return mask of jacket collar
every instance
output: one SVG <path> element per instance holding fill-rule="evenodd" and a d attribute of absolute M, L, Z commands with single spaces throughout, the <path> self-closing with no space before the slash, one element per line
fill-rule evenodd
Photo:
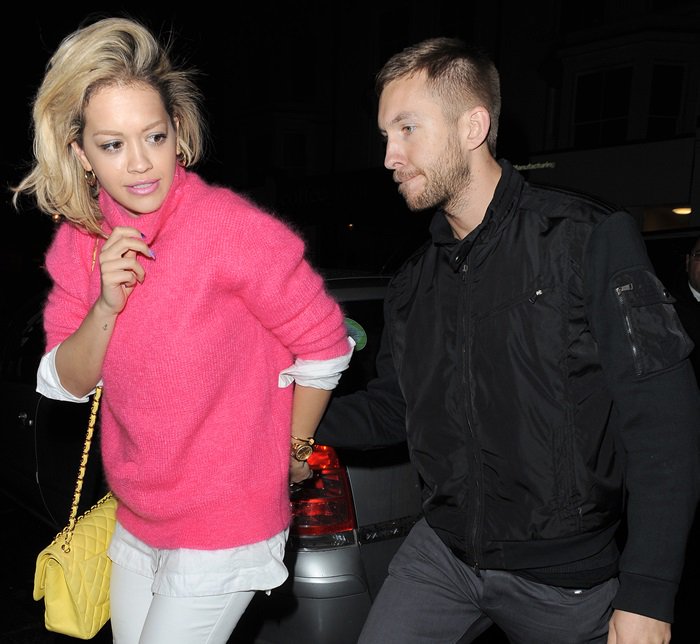
<path fill-rule="evenodd" d="M 430 225 L 430 233 L 434 245 L 445 248 L 449 255 L 449 263 L 455 271 L 459 269 L 476 244 L 482 245 L 497 237 L 515 214 L 522 190 L 525 184 L 523 177 L 507 160 L 503 159 L 498 161 L 502 169 L 502 173 L 482 222 L 462 240 L 456 239 L 447 219 L 445 212 L 441 209 L 436 211 Z"/>

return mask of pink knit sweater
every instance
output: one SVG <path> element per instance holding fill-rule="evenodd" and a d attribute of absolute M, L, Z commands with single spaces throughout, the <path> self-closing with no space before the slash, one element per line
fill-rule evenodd
<path fill-rule="evenodd" d="M 292 387 L 278 388 L 278 373 L 298 358 L 317 360 L 342 356 L 350 350 L 340 308 L 325 290 L 322 280 L 305 261 L 303 242 L 283 223 L 228 189 L 207 185 L 195 174 L 178 168 L 170 193 L 160 210 L 133 219 L 103 192 L 100 197 L 105 233 L 120 224 L 139 228 L 157 258 L 139 258 L 147 273 L 144 283 L 137 286 L 117 320 L 103 367 L 104 393 L 101 406 L 102 453 L 108 484 L 120 501 L 118 518 L 125 528 L 155 548 L 226 549 L 267 539 L 289 524 L 288 474 Z M 76 330 L 100 292 L 99 266 L 90 271 L 95 239 L 70 224 L 61 225 L 46 256 L 46 266 L 54 282 L 44 313 L 48 351 Z"/>

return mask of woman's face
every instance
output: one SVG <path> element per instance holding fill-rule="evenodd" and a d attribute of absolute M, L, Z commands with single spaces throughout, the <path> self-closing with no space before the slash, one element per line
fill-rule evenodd
<path fill-rule="evenodd" d="M 177 127 L 168 116 L 159 94 L 153 89 L 144 85 L 128 86 L 110 86 L 99 89 L 90 99 L 85 109 L 82 147 L 75 141 L 72 146 L 85 170 L 94 172 L 102 189 L 107 191 L 121 206 L 134 216 L 156 211 L 162 204 L 172 184 L 177 162 Z"/>

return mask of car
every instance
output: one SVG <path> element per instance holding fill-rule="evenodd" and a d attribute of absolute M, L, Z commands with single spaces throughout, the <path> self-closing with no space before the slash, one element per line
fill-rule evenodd
<path fill-rule="evenodd" d="M 37 366 L 44 349 L 44 338 L 41 311 L 46 292 L 42 291 L 34 294 L 14 310 L 14 314 L 4 328 L 2 347 L 0 351 L 0 377 L 1 387 L 0 422 L 3 429 L 5 447 L 0 472 L 0 490 L 20 507 L 32 514 L 51 530 L 58 531 L 67 524 L 84 441 L 90 406 L 56 401 L 43 397 L 35 391 Z M 104 490 L 97 447 L 92 452 L 86 472 L 80 507 L 82 512 L 95 502 Z"/>
<path fill-rule="evenodd" d="M 387 564 L 421 513 L 421 481 L 409 462 L 406 445 L 360 452 L 319 445 L 309 461 L 314 473 L 313 478 L 289 489 L 293 518 L 285 561 L 290 572 L 288 581 L 268 595 L 258 592 L 230 641 L 254 644 L 348 644 L 356 642 L 370 606 L 387 573 Z M 45 346 L 41 311 L 46 292 L 42 290 L 17 309 L 4 335 L 0 366 L 2 405 L 0 418 L 6 439 L 0 477 L 0 489 L 18 505 L 41 520 L 50 531 L 60 531 L 67 521 L 85 435 L 90 405 L 50 400 L 36 393 L 36 370 Z M 383 324 L 382 307 L 389 277 L 379 275 L 327 273 L 327 287 L 342 306 L 351 332 L 358 342 L 354 356 L 334 395 L 344 395 L 364 386 L 375 373 L 374 363 Z M 98 451 L 93 443 L 81 497 L 80 511 L 88 508 L 106 491 Z"/>
<path fill-rule="evenodd" d="M 421 513 L 421 494 L 419 478 L 410 464 L 405 444 L 386 449 L 357 452 L 320 445 L 309 460 L 315 477 L 293 488 L 291 495 L 294 518 L 285 560 L 291 573 L 287 582 L 267 596 L 259 592 L 233 635 L 232 641 L 260 644 L 294 644 L 298 643 L 341 644 L 356 642 L 370 606 L 386 574 L 389 560 Z M 362 333 L 349 368 L 343 375 L 334 395 L 344 395 L 364 386 L 375 373 L 374 363 L 383 324 L 382 308 L 388 277 L 368 276 L 326 277 L 329 290 L 339 302 L 351 324 Z"/>

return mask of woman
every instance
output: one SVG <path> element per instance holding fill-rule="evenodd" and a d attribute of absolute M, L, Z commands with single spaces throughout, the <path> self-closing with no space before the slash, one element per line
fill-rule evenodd
<path fill-rule="evenodd" d="M 304 244 L 287 226 L 229 189 L 210 185 L 190 169 L 202 156 L 204 136 L 198 93 L 190 71 L 174 68 L 167 49 L 145 27 L 132 19 L 108 18 L 82 28 L 65 38 L 52 57 L 33 105 L 35 164 L 14 191 L 32 195 L 41 211 L 64 218 L 46 254 L 46 266 L 53 282 L 44 311 L 47 346 L 38 373 L 38 391 L 52 398 L 85 402 L 100 381 L 105 385 L 101 408 L 102 454 L 108 484 L 118 500 L 117 527 L 110 546 L 112 631 L 117 644 L 226 642 L 255 591 L 275 588 L 288 576 L 282 560 L 290 519 L 288 484 L 311 476 L 303 457 L 330 396 L 353 351 L 340 310 L 304 257 Z"/>

